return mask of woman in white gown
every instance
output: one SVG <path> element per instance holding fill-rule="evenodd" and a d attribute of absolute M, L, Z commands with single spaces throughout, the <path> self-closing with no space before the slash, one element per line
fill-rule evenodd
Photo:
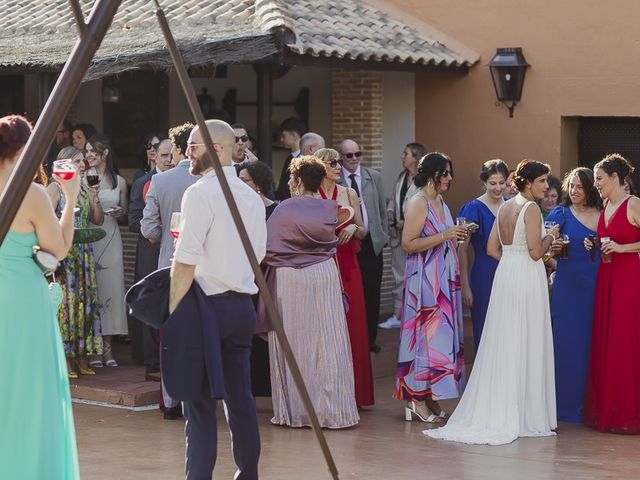
<path fill-rule="evenodd" d="M 445 427 L 422 431 L 426 435 L 433 438 L 472 444 L 500 445 L 510 443 L 519 437 L 550 436 L 557 425 L 555 400 L 553 347 L 547 281 L 542 258 L 559 235 L 557 227 L 545 234 L 540 210 L 535 201 L 543 198 L 548 187 L 547 180 L 549 167 L 539 162 L 524 160 L 517 166 L 514 181 L 520 193 L 500 207 L 489 241 L 487 249 L 489 255 L 499 260 L 494 280 L 483 332 L 470 380 L 456 409 Z"/>

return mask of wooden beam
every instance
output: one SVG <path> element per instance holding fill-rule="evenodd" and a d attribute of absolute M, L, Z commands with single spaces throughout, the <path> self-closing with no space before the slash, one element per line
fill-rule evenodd
<path fill-rule="evenodd" d="M 272 133 L 271 128 L 272 106 L 272 95 L 273 87 L 272 64 L 257 64 L 255 66 L 257 73 L 257 114 L 258 158 L 270 166 L 272 166 Z"/>

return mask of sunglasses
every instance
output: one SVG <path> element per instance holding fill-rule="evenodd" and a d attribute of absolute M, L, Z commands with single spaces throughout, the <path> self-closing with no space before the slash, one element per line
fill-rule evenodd
<path fill-rule="evenodd" d="M 360 151 L 358 151 L 354 153 L 349 153 L 343 154 L 343 156 L 349 159 L 355 158 L 359 158 L 362 156 L 362 152 Z"/>
<path fill-rule="evenodd" d="M 324 163 L 328 165 L 332 168 L 335 168 L 340 165 L 342 165 L 342 163 L 341 161 L 336 159 L 333 159 Z"/>
<path fill-rule="evenodd" d="M 452 171 L 448 170 L 446 170 L 440 175 L 443 177 L 449 177 L 453 178 L 453 175 Z"/>
<path fill-rule="evenodd" d="M 158 150 L 160 143 L 154 143 L 152 144 L 148 144 L 146 145 L 146 149 L 149 150 L 153 149 L 154 150 Z"/>
<path fill-rule="evenodd" d="M 236 143 L 242 142 L 243 143 L 247 142 L 249 139 L 248 135 L 243 135 L 241 136 L 237 136 L 235 137 L 236 141 Z"/>

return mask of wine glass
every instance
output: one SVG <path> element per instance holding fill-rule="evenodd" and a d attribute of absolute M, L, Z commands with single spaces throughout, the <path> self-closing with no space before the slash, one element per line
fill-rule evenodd
<path fill-rule="evenodd" d="M 98 173 L 96 168 L 92 167 L 85 171 L 86 178 L 87 184 L 91 187 L 96 187 L 100 182 L 99 174 Z"/>
<path fill-rule="evenodd" d="M 76 169 L 71 159 L 61 159 L 53 161 L 53 173 L 58 177 L 63 180 L 69 180 L 73 178 L 76 172 Z"/>
<path fill-rule="evenodd" d="M 182 220 L 180 212 L 173 212 L 171 217 L 170 228 L 170 232 L 172 236 L 176 239 L 179 237 L 181 229 L 181 220 Z"/>

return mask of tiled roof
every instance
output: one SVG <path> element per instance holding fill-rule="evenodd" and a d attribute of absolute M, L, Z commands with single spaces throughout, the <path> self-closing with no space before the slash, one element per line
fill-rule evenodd
<path fill-rule="evenodd" d="M 479 57 L 466 49 L 459 51 L 447 46 L 447 37 L 440 38 L 403 23 L 363 0 L 160 0 L 188 64 L 209 63 L 250 63 L 275 55 L 279 50 L 274 33 L 286 29 L 286 47 L 295 54 L 319 57 L 443 66 L 471 66 Z M 67 0 L 0 0 L 3 21 L 0 27 L 0 65 L 45 66 L 60 66 L 66 59 L 77 36 L 74 20 Z M 119 64 L 129 62 L 128 68 L 138 68 L 137 63 L 153 67 L 168 66 L 164 43 L 149 0 L 124 0 L 94 61 L 93 69 L 107 69 L 102 74 L 115 73 Z M 86 16 L 89 12 L 94 0 L 79 0 Z"/>

